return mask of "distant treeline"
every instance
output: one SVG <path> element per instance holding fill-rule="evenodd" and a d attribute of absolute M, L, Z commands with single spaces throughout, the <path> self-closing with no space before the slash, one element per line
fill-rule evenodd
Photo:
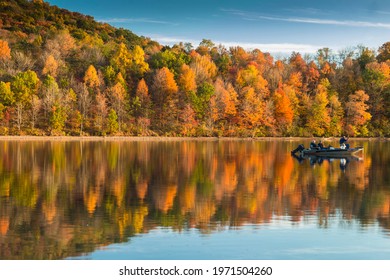
<path fill-rule="evenodd" d="M 327 48 L 319 49 L 316 54 L 303 56 L 295 51 L 287 58 L 276 60 L 271 55 L 260 50 L 246 50 L 238 46 L 227 48 L 205 39 L 195 48 L 189 43 L 181 43 L 172 47 L 163 46 L 147 38 L 138 36 L 127 30 L 115 28 L 107 24 L 97 22 L 91 17 L 68 11 L 41 1 L 12 0 L 0 1 L 0 134 L 7 135 L 154 135 L 187 136 L 335 136 L 343 134 L 354 136 L 390 136 L 390 42 L 385 43 L 376 51 L 363 46 L 352 47 L 335 53 Z"/>

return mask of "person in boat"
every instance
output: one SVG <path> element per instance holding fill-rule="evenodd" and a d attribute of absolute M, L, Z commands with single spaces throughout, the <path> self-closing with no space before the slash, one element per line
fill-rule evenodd
<path fill-rule="evenodd" d="M 318 148 L 321 150 L 325 149 L 325 148 L 321 140 L 320 140 L 318 144 Z"/>
<path fill-rule="evenodd" d="M 310 149 L 313 150 L 317 150 L 319 148 L 317 144 L 316 143 L 315 139 L 313 139 L 310 144 Z"/>
<path fill-rule="evenodd" d="M 348 139 L 346 136 L 342 136 L 344 137 L 341 137 L 339 142 L 340 144 L 340 148 L 343 149 L 349 149 L 349 144 L 347 143 Z"/>
<path fill-rule="evenodd" d="M 294 155 L 298 152 L 302 152 L 305 148 L 304 148 L 303 144 L 300 144 L 297 148 L 291 151 L 291 154 Z"/>

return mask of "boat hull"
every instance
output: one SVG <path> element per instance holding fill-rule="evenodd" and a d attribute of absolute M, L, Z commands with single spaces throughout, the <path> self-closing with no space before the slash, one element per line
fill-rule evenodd
<path fill-rule="evenodd" d="M 301 155 L 306 156 L 328 157 L 343 157 L 350 156 L 363 150 L 363 147 L 355 147 L 357 148 L 343 149 L 338 148 L 334 149 L 328 149 L 318 150 L 306 149 L 301 151 Z"/>

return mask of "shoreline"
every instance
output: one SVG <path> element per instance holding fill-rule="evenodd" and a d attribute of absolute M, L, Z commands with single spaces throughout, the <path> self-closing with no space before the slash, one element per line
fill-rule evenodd
<path fill-rule="evenodd" d="M 339 137 L 252 137 L 192 137 L 150 136 L 31 136 L 28 135 L 24 136 L 0 136 L 0 141 L 135 141 L 173 141 L 213 141 L 290 141 L 317 139 L 321 139 L 323 141 L 335 141 L 339 139 Z M 350 137 L 351 140 L 380 141 L 390 141 L 390 137 Z"/>

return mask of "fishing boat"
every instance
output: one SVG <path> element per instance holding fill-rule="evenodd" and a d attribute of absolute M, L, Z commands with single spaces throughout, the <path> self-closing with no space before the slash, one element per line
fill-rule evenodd
<path fill-rule="evenodd" d="M 328 157 L 344 157 L 353 155 L 363 150 L 363 147 L 361 146 L 353 148 L 346 148 L 346 149 L 330 147 L 329 148 L 317 149 L 305 149 L 303 145 L 299 145 L 295 150 L 291 151 L 291 154 L 295 154 L 299 153 L 302 156 L 307 156 Z"/>

